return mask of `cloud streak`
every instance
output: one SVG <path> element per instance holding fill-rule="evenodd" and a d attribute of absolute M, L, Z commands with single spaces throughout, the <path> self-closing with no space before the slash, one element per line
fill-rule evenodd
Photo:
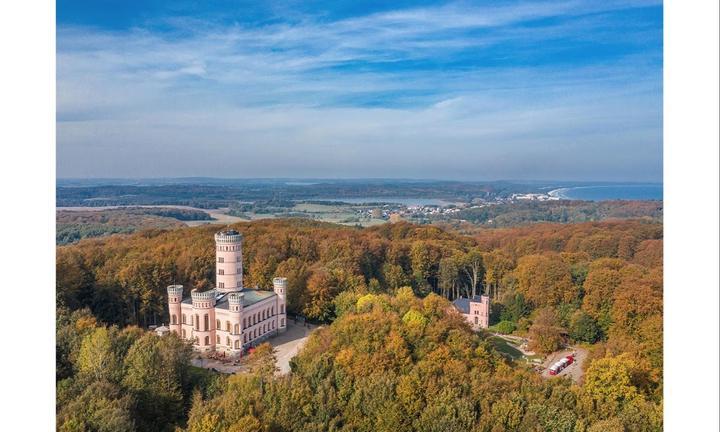
<path fill-rule="evenodd" d="M 287 176 L 605 179 L 654 181 L 661 177 L 661 38 L 657 20 L 644 14 L 659 7 L 652 2 L 574 2 L 570 1 L 477 8 L 459 4 L 400 10 L 329 20 L 319 16 L 295 15 L 293 19 L 271 23 L 201 21 L 184 17 L 161 18 L 163 31 L 150 25 L 120 31 L 73 26 L 58 27 L 58 173 L 60 177 L 213 175 L 227 177 Z"/>

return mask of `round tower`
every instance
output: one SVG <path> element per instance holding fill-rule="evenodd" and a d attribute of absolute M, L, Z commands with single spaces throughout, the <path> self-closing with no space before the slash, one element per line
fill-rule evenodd
<path fill-rule="evenodd" d="M 170 330 L 180 335 L 181 331 L 181 306 L 183 294 L 183 285 L 171 285 L 167 287 L 168 298 L 169 324 Z"/>
<path fill-rule="evenodd" d="M 221 292 L 226 292 L 241 291 L 243 286 L 242 283 L 242 234 L 234 230 L 226 230 L 215 234 L 216 248 L 216 289 Z"/>
<path fill-rule="evenodd" d="M 216 290 L 212 290 L 200 292 L 195 289 L 191 291 L 192 305 L 192 313 L 193 335 L 194 343 L 199 351 L 211 351 L 215 349 L 216 341 L 216 320 L 215 316 Z"/>
<path fill-rule="evenodd" d="M 274 291 L 277 296 L 277 328 L 279 333 L 285 332 L 287 328 L 286 326 L 287 322 L 286 317 L 286 303 L 287 281 L 286 277 L 275 277 L 273 280 L 273 285 Z"/>
<path fill-rule="evenodd" d="M 232 292 L 228 294 L 228 304 L 230 314 L 231 332 L 230 338 L 232 343 L 231 352 L 239 352 L 242 350 L 243 340 L 243 327 L 242 323 L 243 317 L 243 308 L 244 294 L 241 292 Z"/>

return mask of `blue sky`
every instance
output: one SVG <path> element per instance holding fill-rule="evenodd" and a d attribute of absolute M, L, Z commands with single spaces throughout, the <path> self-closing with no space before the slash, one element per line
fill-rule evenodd
<path fill-rule="evenodd" d="M 662 181 L 662 3 L 651 1 L 489 1 L 485 2 L 327 1 L 91 1 L 57 0 L 57 177 L 176 177 L 180 176 L 356 178 L 361 177 L 463 179 L 468 180 L 527 179 L 629 181 Z"/>

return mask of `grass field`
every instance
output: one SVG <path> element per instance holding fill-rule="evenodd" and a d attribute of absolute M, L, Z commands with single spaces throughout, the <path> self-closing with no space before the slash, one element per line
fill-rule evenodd
<path fill-rule="evenodd" d="M 525 357 L 521 351 L 513 345 L 507 340 L 497 336 L 493 336 L 488 339 L 496 350 L 502 354 L 514 360 L 521 359 Z"/>

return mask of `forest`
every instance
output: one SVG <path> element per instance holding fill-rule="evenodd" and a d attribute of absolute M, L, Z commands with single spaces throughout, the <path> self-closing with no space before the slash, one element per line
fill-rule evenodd
<path fill-rule="evenodd" d="M 611 201 L 581 201 L 559 200 L 557 201 L 517 201 L 510 203 L 493 204 L 463 209 L 456 213 L 444 214 L 428 218 L 430 222 L 443 221 L 466 221 L 482 227 L 507 227 L 542 222 L 573 223 L 620 219 L 640 218 L 658 221 L 662 221 L 663 209 L 663 201 L 627 201 L 623 200 Z"/>
<path fill-rule="evenodd" d="M 235 430 L 431 430 L 646 431 L 662 430 L 662 224 L 647 219 L 566 224 L 545 223 L 513 228 L 487 229 L 464 235 L 434 226 L 397 223 L 361 229 L 304 220 L 265 220 L 234 225 L 244 236 L 245 286 L 269 287 L 273 276 L 288 277 L 288 311 L 328 325 L 314 334 L 300 355 L 291 362 L 292 374 L 273 378 L 271 350 L 260 351 L 254 373 L 224 377 L 193 377 L 184 368 L 164 381 L 174 383 L 171 400 L 183 409 L 168 423 L 194 431 Z M 213 225 L 169 230 L 157 229 L 84 241 L 57 249 L 57 303 L 65 318 L 81 314 L 94 325 L 58 325 L 73 336 L 58 337 L 58 365 L 59 389 L 68 389 L 58 401 L 59 425 L 76 421 L 92 430 L 91 421 L 67 409 L 82 400 L 88 382 L 113 382 L 116 398 L 105 402 L 128 414 L 142 405 L 128 378 L 132 345 L 143 339 L 138 327 L 167 322 L 165 287 L 173 282 L 200 289 L 212 287 L 214 266 Z M 457 315 L 448 314 L 450 300 L 483 292 L 492 297 L 492 325 L 504 331 L 529 336 L 537 352 L 554 352 L 565 340 L 583 344 L 591 350 L 582 386 L 562 380 L 546 380 L 500 357 L 480 334 L 473 334 Z M 106 331 L 104 346 L 119 365 L 114 379 L 85 373 L 81 353 L 95 331 Z M 182 358 L 182 348 L 158 348 L 158 358 Z M 128 430 L 152 430 L 130 413 L 135 421 Z"/>
<path fill-rule="evenodd" d="M 186 226 L 180 221 L 212 220 L 211 216 L 203 211 L 173 208 L 152 208 L 128 207 L 126 208 L 114 208 L 97 211 L 92 209 L 84 210 L 56 210 L 56 244 L 61 245 L 73 243 L 85 238 L 103 236 L 120 233 L 127 234 L 145 229 L 154 228 L 166 229 Z"/>

